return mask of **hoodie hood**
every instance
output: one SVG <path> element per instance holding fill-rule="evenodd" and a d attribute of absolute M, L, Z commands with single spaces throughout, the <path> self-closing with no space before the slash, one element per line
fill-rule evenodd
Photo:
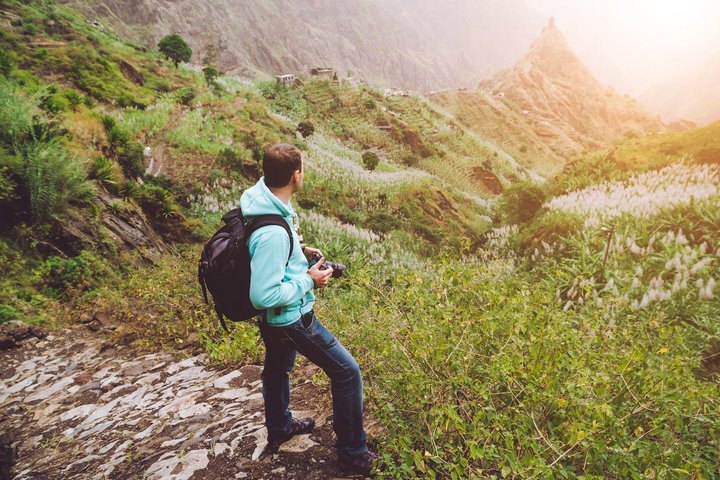
<path fill-rule="evenodd" d="M 240 207 L 244 217 L 252 217 L 269 214 L 276 214 L 285 217 L 292 217 L 294 211 L 290 202 L 286 205 L 268 189 L 264 181 L 264 177 L 261 177 L 259 181 L 252 187 L 244 191 L 240 200 Z"/>

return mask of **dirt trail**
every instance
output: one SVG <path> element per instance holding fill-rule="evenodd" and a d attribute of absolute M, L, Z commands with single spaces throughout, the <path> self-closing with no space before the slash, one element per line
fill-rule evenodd
<path fill-rule="evenodd" d="M 83 328 L 74 328 L 55 332 L 42 341 L 36 341 L 0 353 L 0 437 L 9 438 L 17 453 L 9 476 L 13 479 L 172 479 L 176 480 L 253 479 L 310 479 L 363 478 L 345 476 L 335 465 L 329 393 L 308 382 L 294 386 L 291 406 L 296 416 L 313 416 L 319 423 L 314 433 L 297 437 L 285 444 L 277 454 L 267 454 L 259 366 L 249 365 L 236 369 L 219 369 L 209 365 L 204 355 L 183 359 L 169 352 L 149 353 L 114 343 Z"/>

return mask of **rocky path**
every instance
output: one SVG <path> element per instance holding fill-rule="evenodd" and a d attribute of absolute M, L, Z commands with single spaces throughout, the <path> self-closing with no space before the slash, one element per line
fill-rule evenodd
<path fill-rule="evenodd" d="M 40 341 L 36 339 L 0 353 L 0 439 L 5 439 L 0 462 L 12 460 L 9 479 L 150 479 L 198 480 L 225 479 L 332 479 L 344 476 L 335 466 L 328 392 L 308 382 L 294 386 L 291 406 L 296 416 L 313 416 L 319 423 L 314 433 L 294 438 L 273 455 L 265 451 L 266 437 L 263 421 L 260 367 L 252 365 L 222 370 L 209 365 L 204 354 L 184 359 L 168 352 L 148 353 L 114 343 L 83 328 L 75 328 L 55 332 Z"/>

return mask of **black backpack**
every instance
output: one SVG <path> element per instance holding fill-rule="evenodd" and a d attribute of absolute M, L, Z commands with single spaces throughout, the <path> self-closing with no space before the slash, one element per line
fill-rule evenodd
<path fill-rule="evenodd" d="M 216 313 L 224 330 L 228 331 L 224 318 L 234 321 L 242 321 L 249 320 L 263 312 L 255 309 L 249 298 L 250 282 L 250 259 L 247 241 L 252 233 L 260 228 L 271 225 L 276 225 L 284 227 L 290 239 L 290 250 L 288 261 L 293 251 L 293 238 L 289 225 L 281 215 L 263 215 L 255 217 L 246 223 L 241 210 L 237 208 L 226 213 L 222 218 L 225 225 L 216 232 L 206 243 L 201 254 L 198 269 L 198 278 L 206 305 L 208 302 L 207 290 L 209 290 L 213 300 Z"/>

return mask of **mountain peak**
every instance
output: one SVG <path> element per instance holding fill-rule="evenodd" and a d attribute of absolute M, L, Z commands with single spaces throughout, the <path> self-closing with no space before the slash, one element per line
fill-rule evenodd
<path fill-rule="evenodd" d="M 664 128 L 658 118 L 646 111 L 633 100 L 618 95 L 600 83 L 576 55 L 551 17 L 538 38 L 532 43 L 528 52 L 511 68 L 497 73 L 490 79 L 481 83 L 480 88 L 489 90 L 509 99 L 542 129 L 550 129 L 557 140 L 556 152 L 563 154 L 572 154 L 586 147 L 594 147 L 621 137 L 626 131 L 656 131 Z"/>

